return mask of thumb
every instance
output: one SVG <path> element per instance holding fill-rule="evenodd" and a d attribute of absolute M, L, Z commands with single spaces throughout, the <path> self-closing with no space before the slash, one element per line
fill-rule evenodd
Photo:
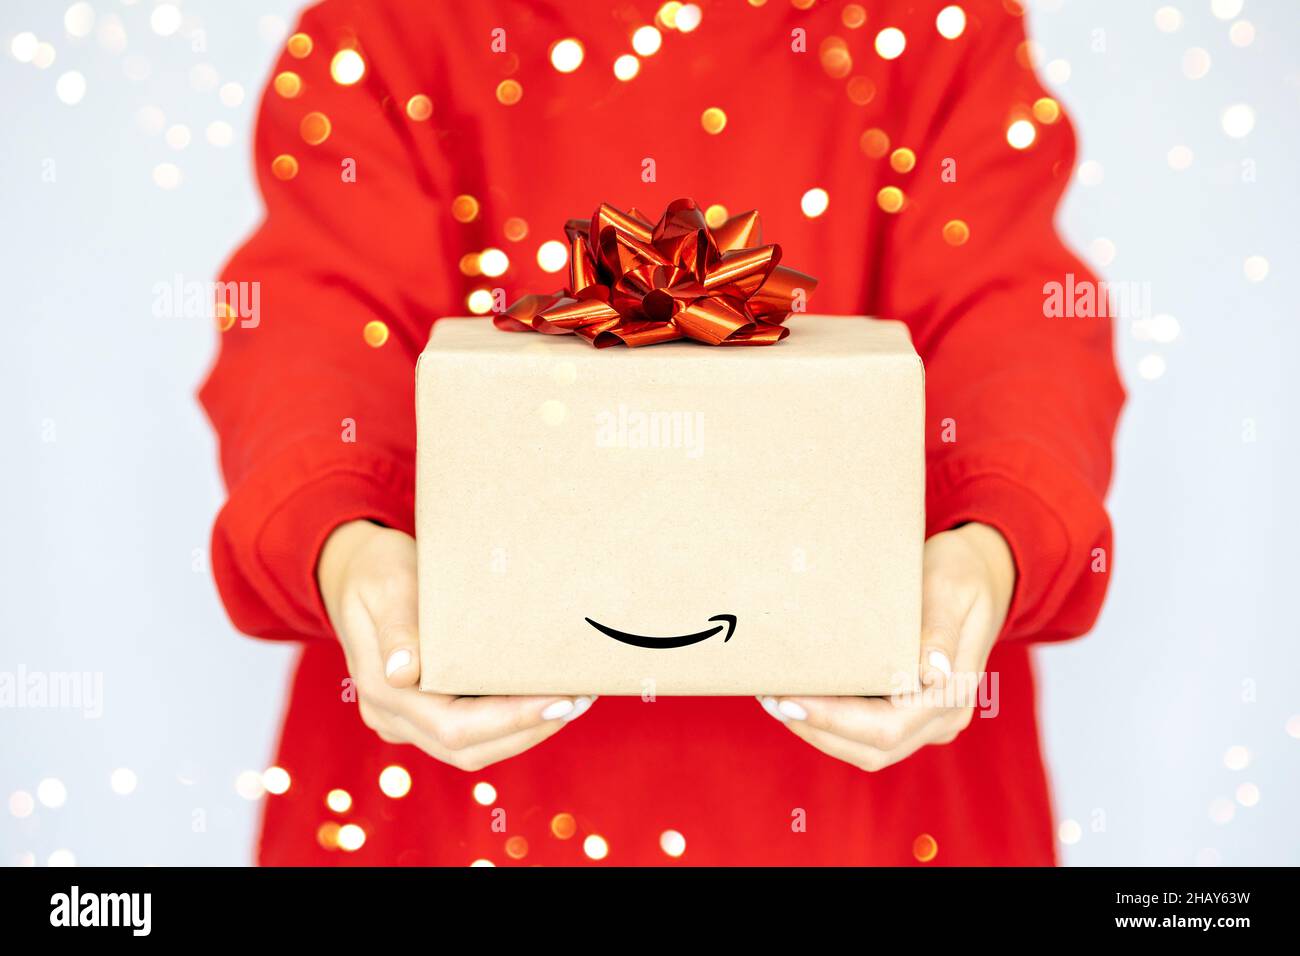
<path fill-rule="evenodd" d="M 952 597 L 951 592 L 939 593 L 939 588 L 927 586 L 924 590 L 921 629 L 920 673 L 923 686 L 942 688 L 952 676 L 961 630 L 965 615 Z"/>
<path fill-rule="evenodd" d="M 370 613 L 383 671 L 390 686 L 401 688 L 416 686 L 420 677 L 418 607 L 418 590 L 416 582 L 414 540 L 393 538 L 394 552 L 377 556 L 376 565 L 373 569 L 375 586 L 363 590 L 363 600 Z"/>
<path fill-rule="evenodd" d="M 402 688 L 414 686 L 418 681 L 420 672 L 419 659 L 418 626 L 416 619 L 416 606 L 414 600 L 407 602 L 389 600 L 383 605 L 377 613 L 373 615 L 379 651 L 386 678 L 390 686 Z"/>

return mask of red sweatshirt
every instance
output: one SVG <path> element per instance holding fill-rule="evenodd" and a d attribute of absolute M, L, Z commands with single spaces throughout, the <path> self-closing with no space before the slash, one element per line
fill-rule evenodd
<path fill-rule="evenodd" d="M 1023 19 L 1003 0 L 966 0 L 960 34 L 950 39 L 935 26 L 942 0 L 872 1 L 863 24 L 856 4 L 698 0 L 703 19 L 691 32 L 669 29 L 632 79 L 617 80 L 612 66 L 657 11 L 653 1 L 419 3 L 331 0 L 307 11 L 261 104 L 254 156 L 267 218 L 224 270 L 223 280 L 262 283 L 258 322 L 230 321 L 202 398 L 218 433 L 229 496 L 213 530 L 213 564 L 220 592 L 239 630 L 303 645 L 276 760 L 293 780 L 287 793 L 268 797 L 257 859 L 266 864 L 583 864 L 588 834 L 605 838 L 608 864 L 1052 864 L 1055 858 L 1048 785 L 1038 741 L 1030 644 L 1082 635 L 1097 617 L 1110 569 L 1111 534 L 1103 500 L 1111 469 L 1111 437 L 1121 402 L 1108 319 L 1045 317 L 1045 284 L 1094 281 L 1054 232 L 1053 212 L 1073 170 L 1074 133 L 1029 69 Z M 410 746 L 386 745 L 362 724 L 313 576 L 322 541 L 341 522 L 362 517 L 411 532 L 413 520 L 413 364 L 437 317 L 467 314 L 472 291 L 552 292 L 563 279 L 539 266 L 538 247 L 602 201 L 657 213 L 677 196 L 763 214 L 766 239 L 820 280 L 811 311 L 899 318 L 908 324 L 927 368 L 928 524 L 931 533 L 976 519 L 1000 529 L 1013 550 L 1019 576 L 1007 626 L 987 666 L 999 675 L 996 716 L 977 717 L 952 745 L 931 747 L 873 775 L 816 752 L 763 712 L 754 699 L 607 699 L 533 751 L 475 774 L 451 769 Z M 510 260 L 499 279 L 464 275 L 461 258 L 494 246 Z M 567 36 L 583 44 L 582 65 L 566 74 L 552 66 L 550 47 Z M 410 794 L 392 799 L 379 789 L 380 771 L 395 763 L 410 772 Z M 361 849 L 339 850 L 330 835 L 349 822 L 365 831 Z M 830 197 L 823 215 L 806 216 L 800 198 L 818 188 Z M 336 814 L 324 800 L 337 787 L 352 795 L 350 809 Z M 667 830 L 682 835 L 686 852 L 669 857 L 660 842 Z M 705 130 L 707 108 L 726 114 L 721 132 Z M 496 790 L 484 805 L 474 799 L 480 781 Z"/>

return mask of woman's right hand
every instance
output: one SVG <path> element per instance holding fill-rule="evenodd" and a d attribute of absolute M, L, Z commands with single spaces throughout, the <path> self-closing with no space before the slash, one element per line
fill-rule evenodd
<path fill-rule="evenodd" d="M 342 646 L 357 691 L 361 720 L 386 742 L 413 744 L 434 758 L 465 771 L 476 771 L 536 746 L 586 711 L 594 698 L 557 696 L 521 697 L 455 697 L 420 692 L 417 688 L 419 678 L 416 543 L 412 536 L 365 521 L 351 521 L 336 528 L 325 543 L 317 569 L 317 580 L 329 617 Z"/>

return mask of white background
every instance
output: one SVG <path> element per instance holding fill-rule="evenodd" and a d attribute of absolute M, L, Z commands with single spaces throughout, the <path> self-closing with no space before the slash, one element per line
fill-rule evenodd
<path fill-rule="evenodd" d="M 193 395 L 215 349 L 215 331 L 200 319 L 156 319 L 150 312 L 156 282 L 208 278 L 260 214 L 247 163 L 254 105 L 295 5 L 287 0 L 185 0 L 186 25 L 166 39 L 150 31 L 151 1 L 96 0 L 96 28 L 84 39 L 66 34 L 61 1 L 6 0 L 0 13 L 0 96 L 4 335 L 0 371 L 6 442 L 0 478 L 0 671 L 102 671 L 105 710 L 98 720 L 65 710 L 0 709 L 0 863 L 73 858 L 80 864 L 247 863 L 257 806 L 235 793 L 236 775 L 269 762 L 291 651 L 236 636 L 219 605 L 206 565 L 207 535 L 221 496 L 213 439 Z M 1146 0 L 1054 0 L 1033 4 L 1031 23 L 1051 84 L 1079 124 L 1084 167 L 1063 210 L 1063 231 L 1111 280 L 1150 282 L 1155 327 L 1118 323 L 1119 360 L 1132 395 L 1120 431 L 1112 508 L 1118 534 L 1113 586 L 1101 623 L 1086 640 L 1041 651 L 1043 720 L 1066 861 L 1077 864 L 1300 863 L 1300 739 L 1300 699 L 1295 684 L 1300 643 L 1294 608 L 1297 578 L 1296 439 L 1298 139 L 1300 19 L 1294 0 L 1220 0 L 1174 0 L 1182 25 L 1164 33 Z M 16 818 L 6 804 L 50 777 L 63 783 L 67 802 Z M 53 44 L 57 59 L 46 70 L 14 60 L 9 41 L 23 30 Z M 176 151 L 138 121 L 147 106 L 190 128 L 193 142 Z M 1222 111 L 1240 102 L 1254 109 L 1255 127 L 1242 139 L 1224 134 Z M 88 93 L 75 107 L 59 102 L 55 81 L 69 69 L 85 75 Z M 140 783 L 131 795 L 115 795 L 108 782 L 116 767 L 131 768 Z M 151 174 L 164 161 L 182 170 L 180 188 L 160 190 Z M 1188 79 L 1183 62 L 1190 47 L 1209 54 L 1208 74 Z M 204 137 L 211 121 L 231 123 L 235 141 L 220 149 Z M 1242 49 L 1228 39 L 1234 19 L 1253 23 L 1255 40 Z M 1243 263 L 1258 254 L 1271 264 L 1263 281 L 1248 281 Z M 1190 168 L 1172 170 L 1166 154 L 1180 144 L 1193 152 Z M 219 86 L 240 83 L 243 103 L 223 105 Z M 1246 748 L 1247 766 L 1233 770 L 1224 759 L 1230 747 Z M 187 34 L 197 25 L 206 31 L 207 51 L 193 52 Z M 1237 799 L 1242 783 L 1257 787 L 1257 806 Z M 218 89 L 204 87 L 202 63 L 216 70 Z M 114 51 L 114 19 L 127 37 L 124 51 Z"/>

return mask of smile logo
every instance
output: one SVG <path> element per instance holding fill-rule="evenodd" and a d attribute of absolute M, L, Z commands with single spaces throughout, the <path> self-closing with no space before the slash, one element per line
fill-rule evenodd
<path fill-rule="evenodd" d="M 728 641 L 734 632 L 736 624 L 736 616 L 727 614 L 720 614 L 712 617 L 707 620 L 723 622 L 710 629 L 693 634 L 664 637 L 655 637 L 625 633 L 609 627 L 589 618 L 584 618 L 592 627 L 614 640 L 633 646 L 651 649 L 666 649 L 686 647 L 706 640 L 725 630 L 724 643 Z"/>

